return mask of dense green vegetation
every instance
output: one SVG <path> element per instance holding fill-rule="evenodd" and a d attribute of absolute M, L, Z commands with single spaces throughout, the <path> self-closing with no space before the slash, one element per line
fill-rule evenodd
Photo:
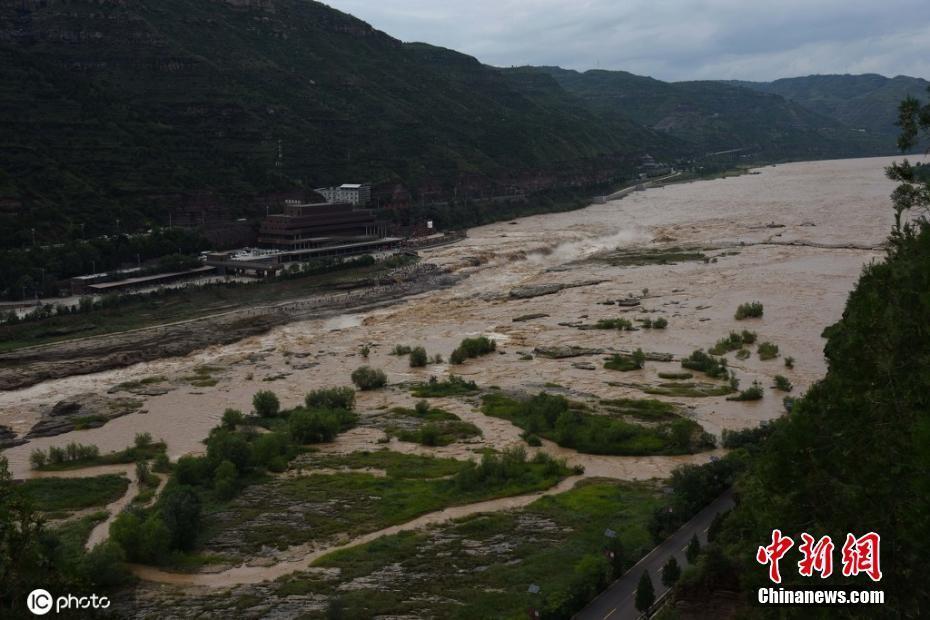
<path fill-rule="evenodd" d="M 190 555 L 204 535 L 203 522 L 205 510 L 231 500 L 248 487 L 262 480 L 271 472 L 282 472 L 304 445 L 331 440 L 337 433 L 354 425 L 356 418 L 352 410 L 297 407 L 291 410 L 281 410 L 277 396 L 273 392 L 261 391 L 252 399 L 256 415 L 246 418 L 233 409 L 224 413 L 222 424 L 212 430 L 206 440 L 206 456 L 182 456 L 172 469 L 169 481 L 153 507 L 132 506 L 120 514 L 111 527 L 111 537 L 131 561 L 183 565 L 198 560 Z M 341 389 L 312 391 L 305 400 L 330 404 L 347 404 L 351 401 Z M 258 433 L 252 424 L 264 426 L 269 432 Z"/>
<path fill-rule="evenodd" d="M 749 388 L 741 391 L 736 395 L 728 398 L 727 400 L 734 401 L 756 401 L 761 400 L 764 396 L 764 391 L 762 387 L 758 382 L 754 382 Z"/>
<path fill-rule="evenodd" d="M 761 318 L 764 313 L 764 308 L 763 303 L 756 301 L 741 304 L 737 309 L 734 317 L 738 320 L 742 320 L 748 318 Z"/>
<path fill-rule="evenodd" d="M 452 506 L 472 503 L 490 498 L 517 495 L 549 488 L 570 473 L 564 464 L 544 455 L 528 459 L 521 449 L 513 449 L 499 454 L 485 454 L 477 463 L 400 454 L 387 451 L 336 456 L 311 457 L 300 466 L 309 465 L 308 470 L 299 475 L 267 480 L 252 486 L 231 502 L 211 508 L 205 519 L 201 548 L 209 551 L 217 539 L 234 530 L 242 539 L 235 552 L 248 557 L 265 546 L 281 549 L 312 541 L 324 542 L 340 536 L 355 536 L 412 520 L 418 516 Z M 313 470 L 323 467 L 367 467 L 385 470 L 386 476 L 351 470 L 338 473 L 316 474 Z M 296 519 L 290 515 L 295 504 L 308 507 Z M 332 505 L 339 505 L 339 511 L 327 509 Z"/>
<path fill-rule="evenodd" d="M 721 442 L 723 447 L 728 449 L 747 448 L 752 448 L 761 444 L 775 429 L 775 424 L 765 422 L 756 427 L 733 431 L 724 429 L 722 433 Z"/>
<path fill-rule="evenodd" d="M 387 378 L 384 371 L 366 366 L 363 366 L 356 369 L 351 375 L 352 382 L 362 391 L 374 390 L 383 387 L 387 384 Z"/>
<path fill-rule="evenodd" d="M 776 375 L 774 378 L 774 388 L 780 391 L 785 392 L 791 392 L 794 387 L 790 380 L 782 375 Z"/>
<path fill-rule="evenodd" d="M 143 271 L 133 276 L 159 272 L 178 271 L 200 265 L 196 258 L 197 253 L 209 247 L 209 243 L 199 233 L 179 228 L 165 228 L 139 235 L 113 234 L 116 230 L 105 230 L 109 237 L 80 238 L 53 245 L 30 244 L 28 248 L 5 248 L 0 239 L 0 297 L 15 299 L 54 296 L 58 293 L 58 280 L 93 273 L 103 273 L 129 265 L 135 267 L 144 261 Z M 3 161 L 0 159 L 0 198 L 3 194 Z M 15 234 L 12 229 L 3 234 Z M 49 220 L 48 225 L 56 224 Z"/>
<path fill-rule="evenodd" d="M 117 217 L 123 231 L 134 231 L 177 214 L 174 222 L 265 214 L 265 200 L 279 191 L 303 191 L 352 179 L 403 183 L 413 190 L 415 202 L 451 199 L 462 179 L 481 179 L 489 193 L 507 193 L 516 176 L 546 171 L 557 189 L 613 180 L 624 167 L 630 175 L 639 152 L 668 152 L 677 142 L 612 113 L 591 113 L 545 74 L 501 71 L 456 52 L 423 44 L 405 44 L 352 17 L 313 1 L 278 0 L 268 3 L 200 3 L 183 0 L 94 6 L 76 5 L 63 14 L 53 5 L 26 5 L 24 18 L 12 4 L 0 12 L 2 24 L 28 18 L 30 37 L 7 39 L 0 50 L 0 100 L 7 143 L 0 165 L 0 196 L 13 205 L 0 219 L 0 249 L 31 244 L 33 226 L 40 244 L 53 242 L 85 235 L 113 234 Z M 95 32 L 93 41 L 68 42 L 54 35 L 62 30 Z"/>
<path fill-rule="evenodd" d="M 21 489 L 25 496 L 30 499 L 35 509 L 45 512 L 60 511 L 74 511 L 94 507 L 103 507 L 125 495 L 130 481 L 122 475 L 103 475 L 89 478 L 41 478 L 28 480 L 23 483 Z"/>
<path fill-rule="evenodd" d="M 355 392 L 351 388 L 345 387 L 340 387 L 336 388 L 323 388 L 312 391 L 305 396 L 305 406 L 310 409 L 339 409 L 349 411 L 354 410 L 355 400 Z"/>
<path fill-rule="evenodd" d="M 30 461 L 33 469 L 45 471 L 56 471 L 72 469 L 78 469 L 95 466 L 133 463 L 142 460 L 149 460 L 165 453 L 166 445 L 163 441 L 154 442 L 150 434 L 146 433 L 136 434 L 134 445 L 123 450 L 111 453 L 100 455 L 96 445 L 87 445 L 71 442 L 63 447 L 52 446 L 46 451 L 39 449 L 33 450 L 30 456 Z"/>
<path fill-rule="evenodd" d="M 757 334 L 743 329 L 742 333 L 736 332 L 731 332 L 728 336 L 717 341 L 713 347 L 707 351 L 712 355 L 721 356 L 732 351 L 737 351 L 741 349 L 746 345 L 750 345 L 756 343 Z"/>
<path fill-rule="evenodd" d="M 609 399 L 600 401 L 600 405 L 608 409 L 611 413 L 624 416 L 628 416 L 645 421 L 667 421 L 676 419 L 680 412 L 679 408 L 674 404 L 653 399 Z"/>
<path fill-rule="evenodd" d="M 457 441 L 481 435 L 481 430 L 473 424 L 464 422 L 456 415 L 437 408 L 431 408 L 427 401 L 419 401 L 413 409 L 401 408 L 392 409 L 391 416 L 401 424 L 396 426 L 391 424 L 386 428 L 386 432 L 402 441 L 417 443 L 428 446 L 445 446 Z M 419 423 L 412 429 L 407 423 L 413 421 Z"/>
<path fill-rule="evenodd" d="M 484 336 L 463 339 L 459 345 L 450 356 L 450 362 L 453 364 L 462 364 L 468 359 L 474 359 L 491 353 L 496 351 L 496 342 Z"/>
<path fill-rule="evenodd" d="M 528 609 L 536 608 L 546 620 L 570 617 L 612 580 L 638 561 L 652 545 L 646 528 L 651 512 L 660 505 L 659 493 L 648 484 L 598 480 L 585 481 L 566 493 L 545 497 L 518 511 L 482 514 L 421 531 L 403 533 L 328 555 L 315 563 L 319 567 L 339 569 L 338 578 L 330 581 L 313 572 L 291 575 L 277 584 L 275 597 L 315 593 L 335 598 L 329 609 L 339 609 L 343 617 L 362 618 L 381 614 L 395 616 L 419 615 L 456 619 L 512 618 L 525 617 Z M 391 566 L 404 575 L 403 587 L 381 587 L 378 583 Z M 540 586 L 538 595 L 527 592 L 531 583 Z M 362 584 L 360 588 L 340 589 L 344 583 Z M 617 533 L 615 539 L 603 536 L 608 527 Z M 604 557 L 609 550 L 614 557 Z"/>
<path fill-rule="evenodd" d="M 645 361 L 645 355 L 642 349 L 637 349 L 632 355 L 625 355 L 615 354 L 608 359 L 604 364 L 604 368 L 624 372 L 643 369 Z"/>
<path fill-rule="evenodd" d="M 420 368 L 425 367 L 428 363 L 429 359 L 425 348 L 419 346 L 412 349 L 409 355 L 409 364 L 411 368 Z"/>
<path fill-rule="evenodd" d="M 411 390 L 412 395 L 418 398 L 445 397 L 467 395 L 477 393 L 479 389 L 476 383 L 451 374 L 447 379 L 440 381 L 433 377 L 426 383 L 417 385 Z"/>
<path fill-rule="evenodd" d="M 50 508 L 65 505 L 53 496 L 44 495 L 48 488 L 27 487 L 13 482 L 9 473 L 7 460 L 0 456 L 0 613 L 5 617 L 25 617 L 27 613 L 25 606 L 27 594 L 39 584 L 52 592 L 91 591 L 103 594 L 115 586 L 124 584 L 130 579 L 121 550 L 110 544 L 100 545 L 89 553 L 84 553 L 83 546 L 92 528 L 105 517 L 105 513 L 93 513 L 55 529 L 48 527 L 38 511 L 31 495 L 33 491 L 39 495 L 38 500 Z M 112 489 L 105 489 L 108 484 L 94 482 L 94 498 L 104 502 Z M 81 501 L 71 487 L 66 498 Z"/>
<path fill-rule="evenodd" d="M 768 361 L 777 358 L 779 354 L 779 347 L 773 343 L 769 342 L 764 342 L 759 344 L 757 351 L 761 361 Z"/>
<path fill-rule="evenodd" d="M 654 511 L 648 526 L 656 544 L 660 543 L 731 486 L 739 473 L 745 470 L 749 456 L 750 440 L 743 442 L 742 450 L 735 450 L 722 459 L 712 461 L 704 465 L 686 465 L 675 469 L 667 484 L 671 491 L 669 503 Z M 753 437 L 751 441 L 759 441 L 761 437 Z"/>
<path fill-rule="evenodd" d="M 930 379 L 926 371 L 930 353 L 930 333 L 926 328 L 930 305 L 930 226 L 924 221 L 908 223 L 908 209 L 930 207 L 930 187 L 916 182 L 907 166 L 894 166 L 888 175 L 901 183 L 893 195 L 897 216 L 885 261 L 868 264 L 849 298 L 841 320 L 825 330 L 828 374 L 791 405 L 789 414 L 761 432 L 770 435 L 736 484 L 741 502 L 724 521 L 715 545 L 702 560 L 697 573 L 680 586 L 679 597 L 709 605 L 708 591 L 742 591 L 747 615 L 760 615 L 750 604 L 758 587 L 767 584 L 767 572 L 754 562 L 754 550 L 770 541 L 775 527 L 798 541 L 801 532 L 845 542 L 847 532 L 860 536 L 871 531 L 881 534 L 881 589 L 885 591 L 885 605 L 868 610 L 877 617 L 919 617 L 930 605 L 930 595 L 925 587 L 925 560 L 930 550 L 930 489 L 926 473 L 930 460 Z M 902 104 L 902 148 L 912 147 L 919 130 L 930 131 L 930 107 L 909 99 Z M 828 580 L 817 579 L 818 586 L 853 585 L 858 589 L 876 588 L 867 577 L 845 577 L 837 570 Z M 814 612 L 816 617 L 857 617 L 862 611 L 848 607 L 831 607 Z M 786 570 L 782 562 L 785 588 L 810 584 L 794 570 Z M 785 617 L 812 617 L 810 609 L 784 608 Z"/>
<path fill-rule="evenodd" d="M 634 418 L 642 419 L 649 416 L 648 411 L 660 411 L 659 415 L 652 416 L 656 424 L 647 426 L 625 420 L 624 408 L 631 407 L 619 401 L 608 402 L 604 413 L 596 413 L 580 403 L 574 403 L 561 396 L 554 396 L 543 392 L 524 401 L 501 394 L 484 395 L 482 410 L 485 414 L 506 419 L 527 432 L 552 440 L 562 446 L 593 454 L 639 455 L 654 454 L 684 454 L 697 452 L 713 445 L 713 441 L 696 422 L 675 415 L 669 416 L 653 405 L 638 407 Z"/>
<path fill-rule="evenodd" d="M 689 144 L 702 153 L 741 149 L 748 155 L 773 160 L 795 158 L 806 159 L 891 153 L 890 143 L 877 136 L 863 133 L 837 120 L 776 95 L 735 84 L 709 81 L 666 82 L 621 71 L 590 70 L 583 73 L 552 67 L 541 67 L 536 70 L 553 76 L 563 88 L 581 98 L 592 110 L 619 112 L 640 123 L 666 133 Z"/>
<path fill-rule="evenodd" d="M 900 130 L 896 124 L 898 103 L 908 96 L 918 96 L 926 91 L 930 85 L 925 79 L 903 76 L 887 77 L 875 74 L 856 75 L 815 75 L 780 79 L 770 82 L 738 82 L 743 86 L 764 92 L 776 94 L 802 105 L 810 110 L 835 119 L 854 129 L 865 130 L 871 135 L 880 138 L 887 144 L 893 144 Z"/>
<path fill-rule="evenodd" d="M 683 359 L 681 362 L 682 367 L 687 369 L 701 372 L 712 378 L 724 379 L 729 376 L 726 358 L 716 358 L 708 354 L 701 350 L 696 350 L 688 357 Z"/>
<path fill-rule="evenodd" d="M 655 319 L 648 318 L 642 319 L 638 319 L 644 329 L 652 329 L 663 330 L 667 328 L 669 323 L 667 319 L 663 317 L 660 317 Z"/>
<path fill-rule="evenodd" d="M 601 319 L 596 322 L 593 327 L 594 329 L 626 331 L 633 331 L 634 327 L 631 321 L 625 318 L 614 318 L 610 319 Z"/>

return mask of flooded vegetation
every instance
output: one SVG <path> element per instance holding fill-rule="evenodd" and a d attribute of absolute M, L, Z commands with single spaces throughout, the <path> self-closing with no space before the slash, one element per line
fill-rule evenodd
<path fill-rule="evenodd" d="M 60 499 L 42 507 L 102 543 L 108 535 L 132 546 L 140 584 L 123 595 L 138 616 L 174 609 L 235 610 L 245 617 L 342 609 L 348 618 L 372 612 L 445 616 L 468 597 L 473 610 L 524 609 L 532 582 L 577 598 L 581 587 L 553 569 L 566 566 L 611 578 L 616 566 L 578 564 L 602 552 L 604 528 L 618 530 L 626 562 L 633 563 L 649 549 L 648 518 L 662 502 L 661 487 L 677 466 L 710 462 L 738 443 L 738 433 L 783 415 L 785 393 L 801 394 L 825 373 L 821 332 L 837 319 L 863 265 L 875 259 L 891 221 L 881 160 L 845 160 L 768 167 L 753 175 L 652 189 L 576 212 L 536 216 L 474 229 L 461 242 L 422 252 L 422 262 L 456 278 L 457 285 L 421 291 L 386 308 L 302 319 L 178 357 L 148 360 L 128 367 L 48 380 L 0 395 L 0 425 L 28 441 L 5 450 L 14 477 L 27 480 L 41 499 L 54 488 Z M 27 435 L 38 424 L 47 424 L 57 405 L 108 393 L 132 403 L 91 424 L 68 415 L 56 436 Z M 152 515 L 181 514 L 196 503 L 198 519 L 189 541 L 176 528 L 161 532 Z M 48 462 L 70 443 L 97 447 L 72 464 Z M 148 480 L 131 449 L 153 464 L 170 459 L 173 469 Z M 74 475 L 86 476 L 87 496 L 70 503 Z M 144 546 L 145 532 L 173 549 L 166 556 Z M 150 433 L 151 443 L 130 449 L 139 433 Z"/>

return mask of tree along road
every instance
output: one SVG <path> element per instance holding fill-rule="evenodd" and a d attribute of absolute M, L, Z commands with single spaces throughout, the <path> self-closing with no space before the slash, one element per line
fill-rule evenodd
<path fill-rule="evenodd" d="M 652 579 L 657 600 L 669 589 L 661 583 L 661 570 L 670 557 L 674 556 L 682 568 L 688 565 L 684 552 L 692 538 L 696 533 L 703 546 L 707 541 L 707 531 L 715 516 L 732 508 L 735 504 L 733 499 L 732 490 L 728 490 L 647 555 L 595 599 L 584 609 L 573 617 L 577 620 L 627 620 L 639 618 L 640 613 L 635 606 L 635 596 L 637 587 L 643 572 L 648 570 Z"/>

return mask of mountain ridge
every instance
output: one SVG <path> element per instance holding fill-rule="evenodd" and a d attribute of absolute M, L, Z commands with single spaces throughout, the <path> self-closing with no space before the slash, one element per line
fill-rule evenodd
<path fill-rule="evenodd" d="M 751 88 L 743 83 L 708 80 L 667 82 L 622 71 L 590 70 L 583 72 L 552 67 L 535 67 L 540 71 L 551 75 L 568 91 L 582 98 L 594 110 L 613 110 L 649 127 L 669 134 L 705 152 L 734 148 L 747 149 L 769 159 L 796 158 L 800 155 L 815 158 L 839 154 L 846 156 L 894 153 L 894 140 L 884 135 L 864 135 L 827 114 L 810 109 L 787 97 L 759 88 Z"/>
<path fill-rule="evenodd" d="M 877 142 L 851 132 L 843 124 L 770 93 L 712 82 L 668 83 L 627 73 L 591 74 L 602 82 L 620 79 L 636 86 L 635 96 L 603 104 L 589 86 L 573 84 L 572 72 L 554 68 L 495 68 L 463 53 L 423 43 L 405 43 L 350 15 L 310 0 L 226 0 L 204 3 L 187 0 L 69 0 L 0 0 L 0 226 L 0 249 L 130 230 L 169 223 L 192 225 L 207 221 L 259 216 L 286 197 L 304 197 L 313 187 L 351 181 L 370 181 L 379 186 L 379 205 L 398 187 L 418 203 L 552 190 L 580 191 L 631 179 L 646 152 L 662 159 L 690 158 L 714 151 L 737 148 L 764 161 L 882 154 Z"/>

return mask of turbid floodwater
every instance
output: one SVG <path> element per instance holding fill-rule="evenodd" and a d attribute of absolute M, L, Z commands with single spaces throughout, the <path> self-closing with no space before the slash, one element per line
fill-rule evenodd
<path fill-rule="evenodd" d="M 538 346 L 562 344 L 623 350 L 634 348 L 682 355 L 709 345 L 732 330 L 748 327 L 797 360 L 793 370 L 785 370 L 780 361 L 730 360 L 745 386 L 756 378 L 767 384 L 775 373 L 787 374 L 799 391 L 824 374 L 821 331 L 839 318 L 848 293 L 865 263 L 875 259 L 893 221 L 889 197 L 894 185 L 882 173 L 892 157 L 800 163 L 761 168 L 757 174 L 650 189 L 613 202 L 572 212 L 535 216 L 473 229 L 465 241 L 422 253 L 424 259 L 471 276 L 454 288 L 416 296 L 388 309 L 290 324 L 234 344 L 210 348 L 187 357 L 153 361 L 128 368 L 46 382 L 26 389 L 0 394 L 0 422 L 24 434 L 37 419 L 39 407 L 79 393 L 103 393 L 119 383 L 155 376 L 184 377 L 203 364 L 217 367 L 215 387 L 192 387 L 186 383 L 162 395 L 145 397 L 142 412 L 115 419 L 102 428 L 35 440 L 5 452 L 15 476 L 28 477 L 28 452 L 73 441 L 97 444 L 103 452 L 127 447 L 137 432 L 147 431 L 167 441 L 172 458 L 202 449 L 200 442 L 228 406 L 248 410 L 253 393 L 263 388 L 277 391 L 285 406 L 296 405 L 311 388 L 349 384 L 350 371 L 365 362 L 357 352 L 363 343 L 373 345 L 368 364 L 385 369 L 392 383 L 420 380 L 449 371 L 444 365 L 412 371 L 404 359 L 388 355 L 394 344 L 419 345 L 446 358 L 462 337 L 484 333 L 497 338 L 502 353 L 454 369 L 481 385 L 534 391 L 549 383 L 599 397 L 641 396 L 636 389 L 612 387 L 607 382 L 642 382 L 677 364 L 648 364 L 642 375 L 575 369 L 569 360 L 519 359 Z M 721 398 L 685 399 L 695 418 L 710 432 L 751 426 L 782 413 L 780 397 L 749 404 L 728 402 Z M 670 321 L 669 329 L 631 332 L 583 331 L 558 324 L 621 316 L 617 307 L 598 303 L 641 292 L 649 289 L 642 307 Z M 603 250 L 679 247 L 708 249 L 718 261 L 627 267 L 583 260 Z M 571 283 L 603 279 L 602 283 L 529 299 L 512 299 L 507 295 L 514 286 L 544 283 Z M 361 411 L 413 402 L 401 390 L 361 394 Z M 737 322 L 732 317 L 737 304 L 753 299 L 764 302 L 763 320 Z M 517 434 L 500 421 L 488 422 L 487 442 L 514 441 Z M 550 316 L 516 324 L 512 318 L 535 312 Z M 646 477 L 663 473 L 646 459 L 641 459 Z M 638 478 L 635 465 L 623 464 L 621 475 Z M 350 433 L 343 441 L 357 443 L 358 437 Z"/>
<path fill-rule="evenodd" d="M 641 349 L 681 357 L 712 344 L 733 330 L 750 329 L 779 347 L 782 356 L 773 360 L 727 358 L 744 387 L 757 380 L 766 387 L 766 398 L 753 403 L 729 402 L 723 397 L 671 398 L 710 433 L 753 426 L 783 414 L 782 394 L 769 388 L 776 373 L 789 377 L 798 395 L 825 373 L 822 330 L 840 318 L 847 296 L 865 264 L 882 256 L 881 245 L 894 221 L 889 196 L 894 186 L 882 173 L 892 158 L 798 163 L 766 167 L 744 176 L 655 188 L 578 211 L 529 217 L 472 229 L 467 240 L 421 253 L 423 259 L 469 277 L 454 287 L 417 295 L 389 308 L 285 325 L 233 344 L 213 347 L 182 358 L 157 360 L 122 369 L 56 380 L 0 395 L 0 422 L 23 434 L 37 421 L 40 408 L 78 394 L 105 393 L 122 383 L 162 376 L 164 393 L 134 396 L 143 401 L 142 410 L 110 421 L 101 428 L 38 439 L 5 451 L 15 477 L 30 478 L 29 451 L 76 441 L 111 451 L 130 446 L 136 433 L 147 432 L 166 441 L 171 458 L 204 450 L 201 442 L 229 406 L 247 411 L 256 390 L 274 389 L 285 407 L 296 406 L 311 389 L 350 384 L 349 374 L 362 363 L 386 370 L 392 388 L 359 394 L 357 406 L 364 424 L 321 448 L 328 453 L 387 448 L 399 451 L 469 459 L 482 447 L 502 448 L 520 442 L 520 430 L 506 421 L 481 414 L 474 399 L 437 399 L 434 403 L 481 428 L 483 438 L 440 448 L 384 440 L 384 433 L 363 420 L 393 406 L 412 406 L 415 400 L 403 385 L 454 372 L 486 388 L 533 393 L 544 389 L 582 399 L 644 398 L 636 384 L 659 383 L 658 372 L 681 371 L 679 362 L 648 362 L 644 370 L 624 373 L 602 369 L 603 354 L 551 360 L 534 354 L 535 348 L 565 345 L 613 352 Z M 667 476 L 679 464 L 705 462 L 720 450 L 685 456 L 626 457 L 583 455 L 545 441 L 541 449 L 585 468 L 585 476 L 638 480 Z M 276 577 L 306 565 L 329 548 L 289 549 L 289 560 L 269 566 L 240 566 L 209 576 L 179 576 L 139 569 L 142 576 L 171 583 L 226 585 Z M 483 334 L 497 340 L 498 353 L 456 367 L 436 363 L 424 369 L 409 369 L 406 358 L 389 355 L 394 345 L 422 346 L 446 359 L 462 338 Z M 614 251 L 666 251 L 679 248 L 704 254 L 708 259 L 645 265 L 611 264 L 604 254 Z M 533 501 L 538 494 L 449 509 L 391 529 L 399 531 L 479 511 L 507 509 Z M 577 325 L 620 317 L 666 317 L 668 329 L 627 332 L 577 329 Z M 512 288 L 548 284 L 574 285 L 552 294 L 528 298 L 511 296 Z M 733 315 L 737 305 L 755 299 L 765 304 L 764 318 L 737 322 Z M 643 298 L 640 307 L 631 309 L 603 303 L 634 295 Z M 211 380 L 194 388 L 191 377 L 206 365 Z M 785 368 L 784 355 L 795 358 L 794 368 Z M 359 352 L 364 344 L 372 350 L 366 361 Z M 542 315 L 527 321 L 512 320 L 525 315 Z M 367 534 L 351 545 L 385 533 Z M 95 542 L 105 533 L 95 530 Z"/>
<path fill-rule="evenodd" d="M 800 163 L 762 168 L 750 175 L 656 188 L 574 212 L 529 217 L 472 229 L 467 240 L 421 253 L 424 260 L 467 278 L 452 288 L 423 293 L 386 309 L 292 323 L 229 345 L 211 347 L 186 357 L 157 360 L 122 369 L 64 378 L 0 394 L 0 423 L 24 435 L 47 407 L 63 399 L 89 393 L 128 395 L 115 387 L 126 382 L 152 380 L 138 397 L 142 410 L 110 421 L 101 428 L 34 440 L 5 451 L 15 477 L 32 477 L 27 458 L 33 449 L 74 442 L 97 445 L 102 453 L 126 448 L 141 431 L 166 440 L 171 458 L 203 451 L 203 439 L 228 407 L 248 410 L 255 391 L 273 389 L 287 408 L 299 404 L 310 389 L 350 384 L 349 374 L 364 363 L 387 371 L 390 387 L 358 395 L 362 424 L 321 449 L 327 453 L 382 449 L 467 459 L 484 447 L 500 449 L 521 442 L 520 430 L 505 420 L 482 415 L 474 398 L 435 399 L 434 403 L 482 429 L 482 437 L 436 449 L 386 438 L 383 431 L 366 422 L 390 408 L 415 404 L 406 385 L 453 372 L 446 363 L 411 370 L 406 358 L 389 355 L 394 345 L 420 346 L 447 359 L 462 337 L 485 335 L 497 340 L 498 353 L 454 367 L 454 373 L 485 387 L 529 394 L 545 390 L 584 400 L 645 397 L 641 385 L 661 383 L 658 373 L 680 371 L 679 359 L 735 330 L 749 329 L 778 346 L 782 357 L 772 360 L 727 358 L 744 387 L 757 380 L 767 388 L 764 400 L 748 403 L 727 401 L 724 397 L 670 398 L 710 433 L 752 427 L 783 413 L 782 394 L 769 388 L 776 373 L 788 376 L 798 395 L 824 374 L 822 329 L 836 321 L 864 264 L 882 257 L 881 245 L 893 222 L 889 197 L 894 185 L 882 173 L 890 158 Z M 304 568 L 326 553 L 383 536 L 481 512 L 528 506 L 540 493 L 454 507 L 351 540 L 291 548 L 269 564 L 268 557 L 208 574 L 180 575 L 138 566 L 137 574 L 145 579 L 178 585 L 218 587 L 273 579 Z M 544 440 L 541 450 L 585 468 L 583 476 L 636 480 L 665 477 L 680 464 L 706 462 L 721 450 L 683 456 L 622 457 L 580 454 Z M 644 370 L 624 373 L 603 369 L 604 354 L 637 349 L 674 356 L 675 362 L 648 362 Z M 627 332 L 577 329 L 581 325 L 618 318 L 666 318 L 668 328 Z M 613 252 L 702 252 L 703 257 L 646 265 L 610 258 Z M 124 498 L 107 507 L 112 516 L 94 529 L 89 545 L 105 540 L 109 523 L 139 490 L 134 482 Z M 537 347 L 576 347 L 603 351 L 570 359 L 550 359 L 536 354 Z M 756 299 L 765 305 L 765 317 L 739 322 L 733 316 L 738 304 Z M 542 285 L 561 290 L 542 296 L 512 295 L 514 288 L 531 289 Z M 631 296 L 642 298 L 636 308 L 605 304 Z M 576 475 L 544 493 L 560 493 L 575 484 Z M 783 357 L 794 357 L 794 368 L 785 368 Z M 365 344 L 372 350 L 367 360 L 359 352 Z M 116 468 L 132 478 L 131 468 Z"/>

